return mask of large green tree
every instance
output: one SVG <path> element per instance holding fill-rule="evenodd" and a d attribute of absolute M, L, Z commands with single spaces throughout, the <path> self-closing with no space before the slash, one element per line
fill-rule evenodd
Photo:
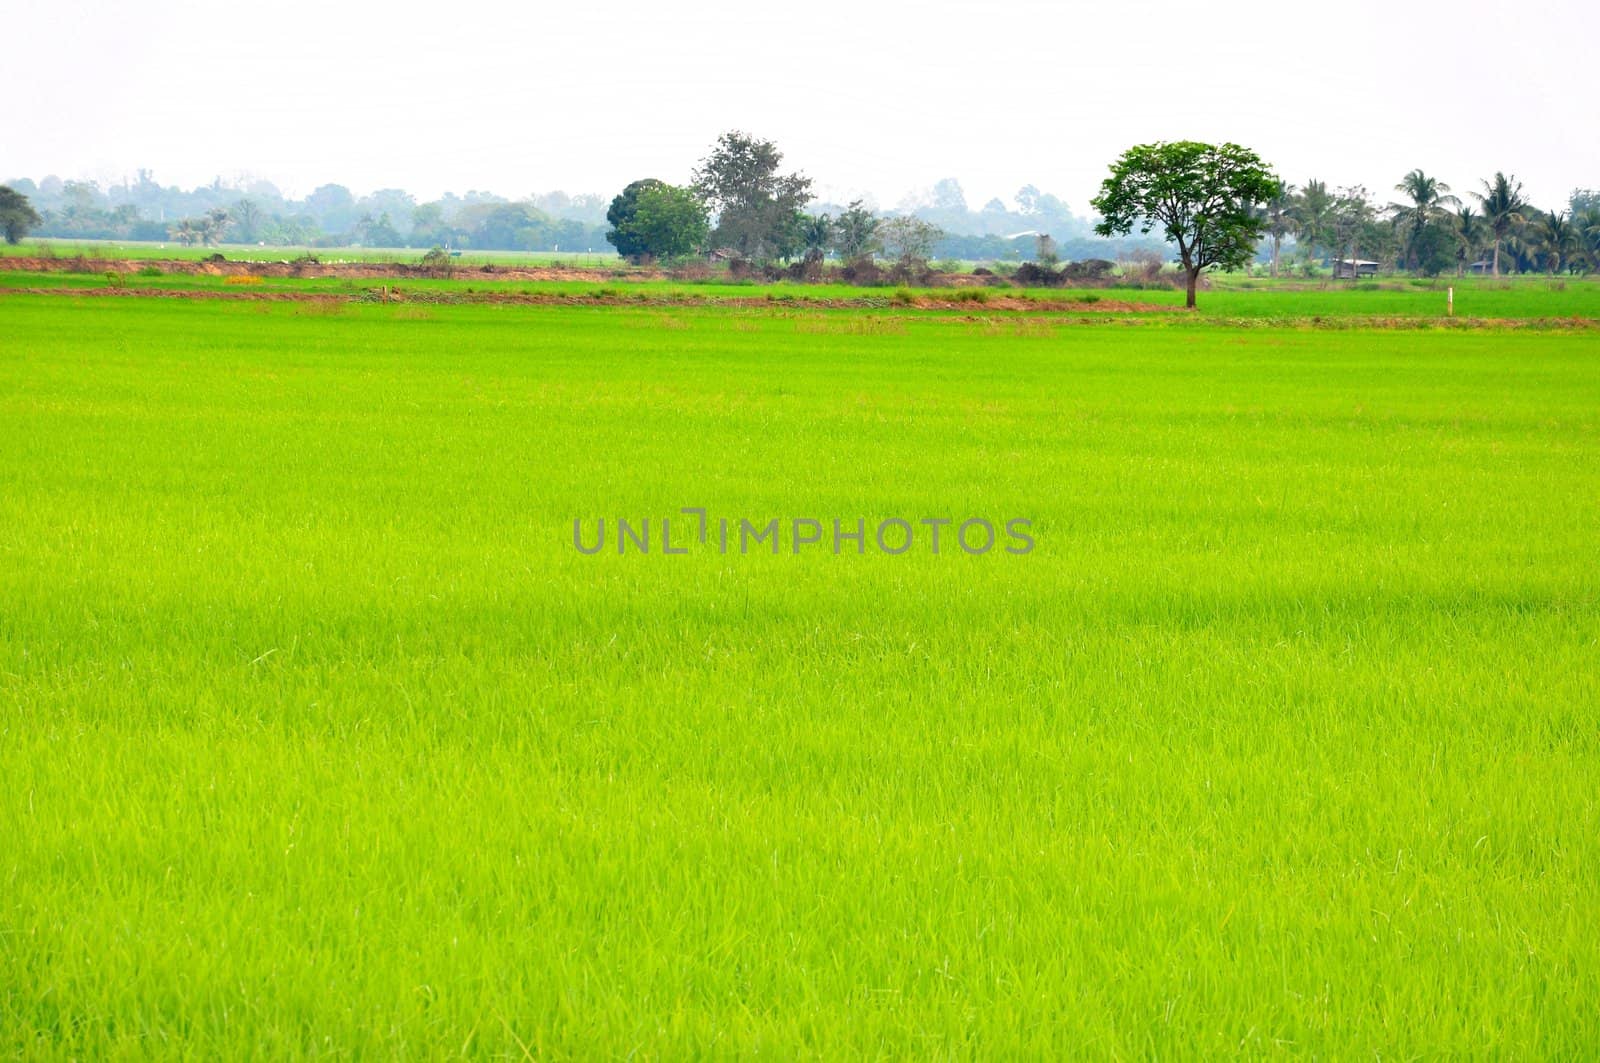
<path fill-rule="evenodd" d="M 606 219 L 612 228 L 606 234 L 606 239 L 616 247 L 619 255 L 635 261 L 649 253 L 642 241 L 632 230 L 632 223 L 637 210 L 639 196 L 647 190 L 663 186 L 665 183 L 651 177 L 631 182 L 612 201 L 606 213 Z"/>
<path fill-rule="evenodd" d="M 1252 258 L 1266 224 L 1260 207 L 1280 191 L 1280 181 L 1254 152 L 1233 143 L 1217 145 L 1188 141 L 1142 144 L 1129 149 L 1113 165 L 1092 205 L 1103 216 L 1095 231 L 1106 237 L 1129 234 L 1137 225 L 1143 234 L 1159 228 L 1165 238 L 1176 246 L 1186 277 L 1186 306 L 1195 307 L 1199 275 L 1208 267 L 1240 267 Z"/>
<path fill-rule="evenodd" d="M 802 209 L 812 200 L 810 179 L 798 173 L 780 174 L 783 156 L 774 143 L 736 131 L 724 133 L 694 173 L 694 189 L 716 214 L 716 227 L 710 239 L 714 245 L 731 248 L 745 257 L 760 260 L 791 257 L 804 248 L 806 219 Z"/>
<path fill-rule="evenodd" d="M 692 189 L 655 181 L 638 191 L 633 200 L 632 211 L 617 224 L 616 234 L 632 249 L 630 256 L 636 258 L 670 259 L 690 254 L 703 246 L 709 232 L 709 226 L 706 207 Z"/>
<path fill-rule="evenodd" d="M 35 227 L 41 224 L 42 218 L 33 208 L 27 196 L 7 186 L 0 185 L 0 230 L 8 244 L 17 244 Z"/>

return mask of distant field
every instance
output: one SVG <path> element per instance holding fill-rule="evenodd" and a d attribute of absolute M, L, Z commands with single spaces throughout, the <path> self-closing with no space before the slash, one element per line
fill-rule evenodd
<path fill-rule="evenodd" d="M 177 243 L 127 242 L 97 240 L 41 239 L 10 245 L 0 243 L 0 258 L 39 254 L 42 248 L 48 253 L 65 256 L 80 254 L 122 259 L 180 259 L 197 260 L 218 253 L 237 261 L 287 261 L 306 254 L 315 255 L 325 261 L 378 262 L 417 262 L 427 248 L 326 248 L 226 243 L 212 247 L 186 246 Z M 487 263 L 508 265 L 559 262 L 575 265 L 601 267 L 621 265 L 622 261 L 610 246 L 550 252 L 512 251 L 463 251 L 457 261 L 474 265 Z"/>
<path fill-rule="evenodd" d="M 1226 1056 L 1584 1058 L 1600 1043 L 1600 726 L 1600 345 L 1592 328 L 1330 328 L 1328 319 L 1439 316 L 1442 291 L 1210 291 L 1198 316 L 1152 315 L 1085 324 L 1024 313 L 753 307 L 391 305 L 0 295 L 0 1054 L 54 1058 L 304 1056 L 683 1057 L 734 1055 L 1036 1058 Z M 572 521 L 673 516 L 686 505 L 731 518 L 1031 518 L 1033 554 L 803 550 L 580 555 Z M 1480 283 L 1458 289 L 1458 312 L 1488 318 L 1596 317 L 1596 284 Z M 104 278 L 11 274 L 3 286 L 104 285 Z"/>

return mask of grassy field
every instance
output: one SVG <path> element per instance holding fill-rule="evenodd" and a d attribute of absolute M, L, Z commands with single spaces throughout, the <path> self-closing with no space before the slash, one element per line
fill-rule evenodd
<path fill-rule="evenodd" d="M 201 259 L 220 253 L 232 261 L 285 262 L 309 254 L 327 262 L 418 262 L 427 248 L 338 248 L 224 243 L 216 246 L 185 246 L 175 242 L 164 243 L 84 239 L 41 238 L 12 245 L 0 243 L 0 258 L 45 254 L 64 257 L 79 255 L 132 260 Z M 555 263 L 586 267 L 608 267 L 624 265 L 612 247 L 608 246 L 562 251 L 463 250 L 456 260 L 465 265 L 541 265 Z"/>
<path fill-rule="evenodd" d="M 1298 294 L 1217 293 L 1197 318 L 1067 325 L 1034 315 L 765 307 L 415 306 L 0 296 L 0 1054 L 45 1057 L 304 1057 L 1060 1056 L 1584 1057 L 1600 1043 L 1600 726 L 1600 345 L 1594 330 L 1232 327 L 1228 317 L 1404 314 L 1410 292 Z M 685 556 L 574 550 L 573 521 L 675 517 L 683 506 L 738 520 L 1032 519 L 1032 553 L 915 549 L 731 553 L 693 543 Z M 1499 316 L 1595 315 L 1589 287 L 1492 290 Z"/>

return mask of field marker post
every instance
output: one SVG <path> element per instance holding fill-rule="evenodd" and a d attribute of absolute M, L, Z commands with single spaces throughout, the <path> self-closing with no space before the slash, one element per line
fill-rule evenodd
<path fill-rule="evenodd" d="M 1447 288 L 1447 317 L 1453 317 L 1453 286 Z"/>

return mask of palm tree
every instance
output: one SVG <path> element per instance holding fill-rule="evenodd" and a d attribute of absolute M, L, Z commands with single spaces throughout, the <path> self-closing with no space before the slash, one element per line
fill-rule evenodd
<path fill-rule="evenodd" d="M 1481 248 L 1485 224 L 1483 217 L 1475 213 L 1471 206 L 1459 206 L 1452 219 L 1457 243 L 1458 271 L 1456 276 L 1461 277 L 1469 260 L 1476 261 L 1476 256 Z"/>
<path fill-rule="evenodd" d="M 1513 176 L 1508 177 L 1502 172 L 1497 172 L 1493 181 L 1483 181 L 1484 193 L 1472 193 L 1482 207 L 1485 220 L 1495 237 L 1492 270 L 1493 275 L 1499 277 L 1500 246 L 1515 225 L 1519 225 L 1526 221 L 1524 213 L 1528 205 L 1522 194 L 1522 186 Z"/>
<path fill-rule="evenodd" d="M 1266 203 L 1264 209 L 1268 233 L 1272 241 L 1271 276 L 1276 279 L 1279 275 L 1280 252 L 1283 239 L 1294 231 L 1293 209 L 1295 200 L 1295 186 L 1279 180 L 1274 194 Z"/>
<path fill-rule="evenodd" d="M 209 246 L 220 242 L 233 221 L 228 210 L 222 207 L 217 207 L 209 210 L 201 221 L 200 226 L 200 232 L 205 244 Z"/>
<path fill-rule="evenodd" d="M 1309 258 L 1316 258 L 1318 250 L 1324 248 L 1331 235 L 1332 222 L 1337 200 L 1328 190 L 1325 182 L 1313 179 L 1308 181 L 1297 197 L 1291 209 L 1291 214 L 1297 236 L 1306 249 Z"/>
<path fill-rule="evenodd" d="M 1578 232 L 1585 256 L 1588 261 L 1588 268 L 1594 271 L 1600 272 L 1600 207 L 1591 207 L 1575 219 L 1574 225 Z"/>
<path fill-rule="evenodd" d="M 171 236 L 184 246 L 191 246 L 200 236 L 200 232 L 193 219 L 185 218 L 169 227 L 169 232 Z"/>
<path fill-rule="evenodd" d="M 1565 270 L 1570 255 L 1580 246 L 1578 240 L 1578 229 L 1568 214 L 1564 212 L 1550 212 L 1537 217 L 1532 226 L 1532 235 L 1550 273 L 1556 273 Z"/>
<path fill-rule="evenodd" d="M 1391 204 L 1389 211 L 1397 228 L 1404 233 L 1405 256 L 1408 267 L 1414 268 L 1417 262 L 1417 246 L 1424 228 L 1430 223 L 1441 219 L 1447 215 L 1446 207 L 1459 206 L 1459 199 L 1449 194 L 1450 186 L 1414 168 L 1394 189 L 1403 193 L 1412 201 L 1408 204 Z"/>

